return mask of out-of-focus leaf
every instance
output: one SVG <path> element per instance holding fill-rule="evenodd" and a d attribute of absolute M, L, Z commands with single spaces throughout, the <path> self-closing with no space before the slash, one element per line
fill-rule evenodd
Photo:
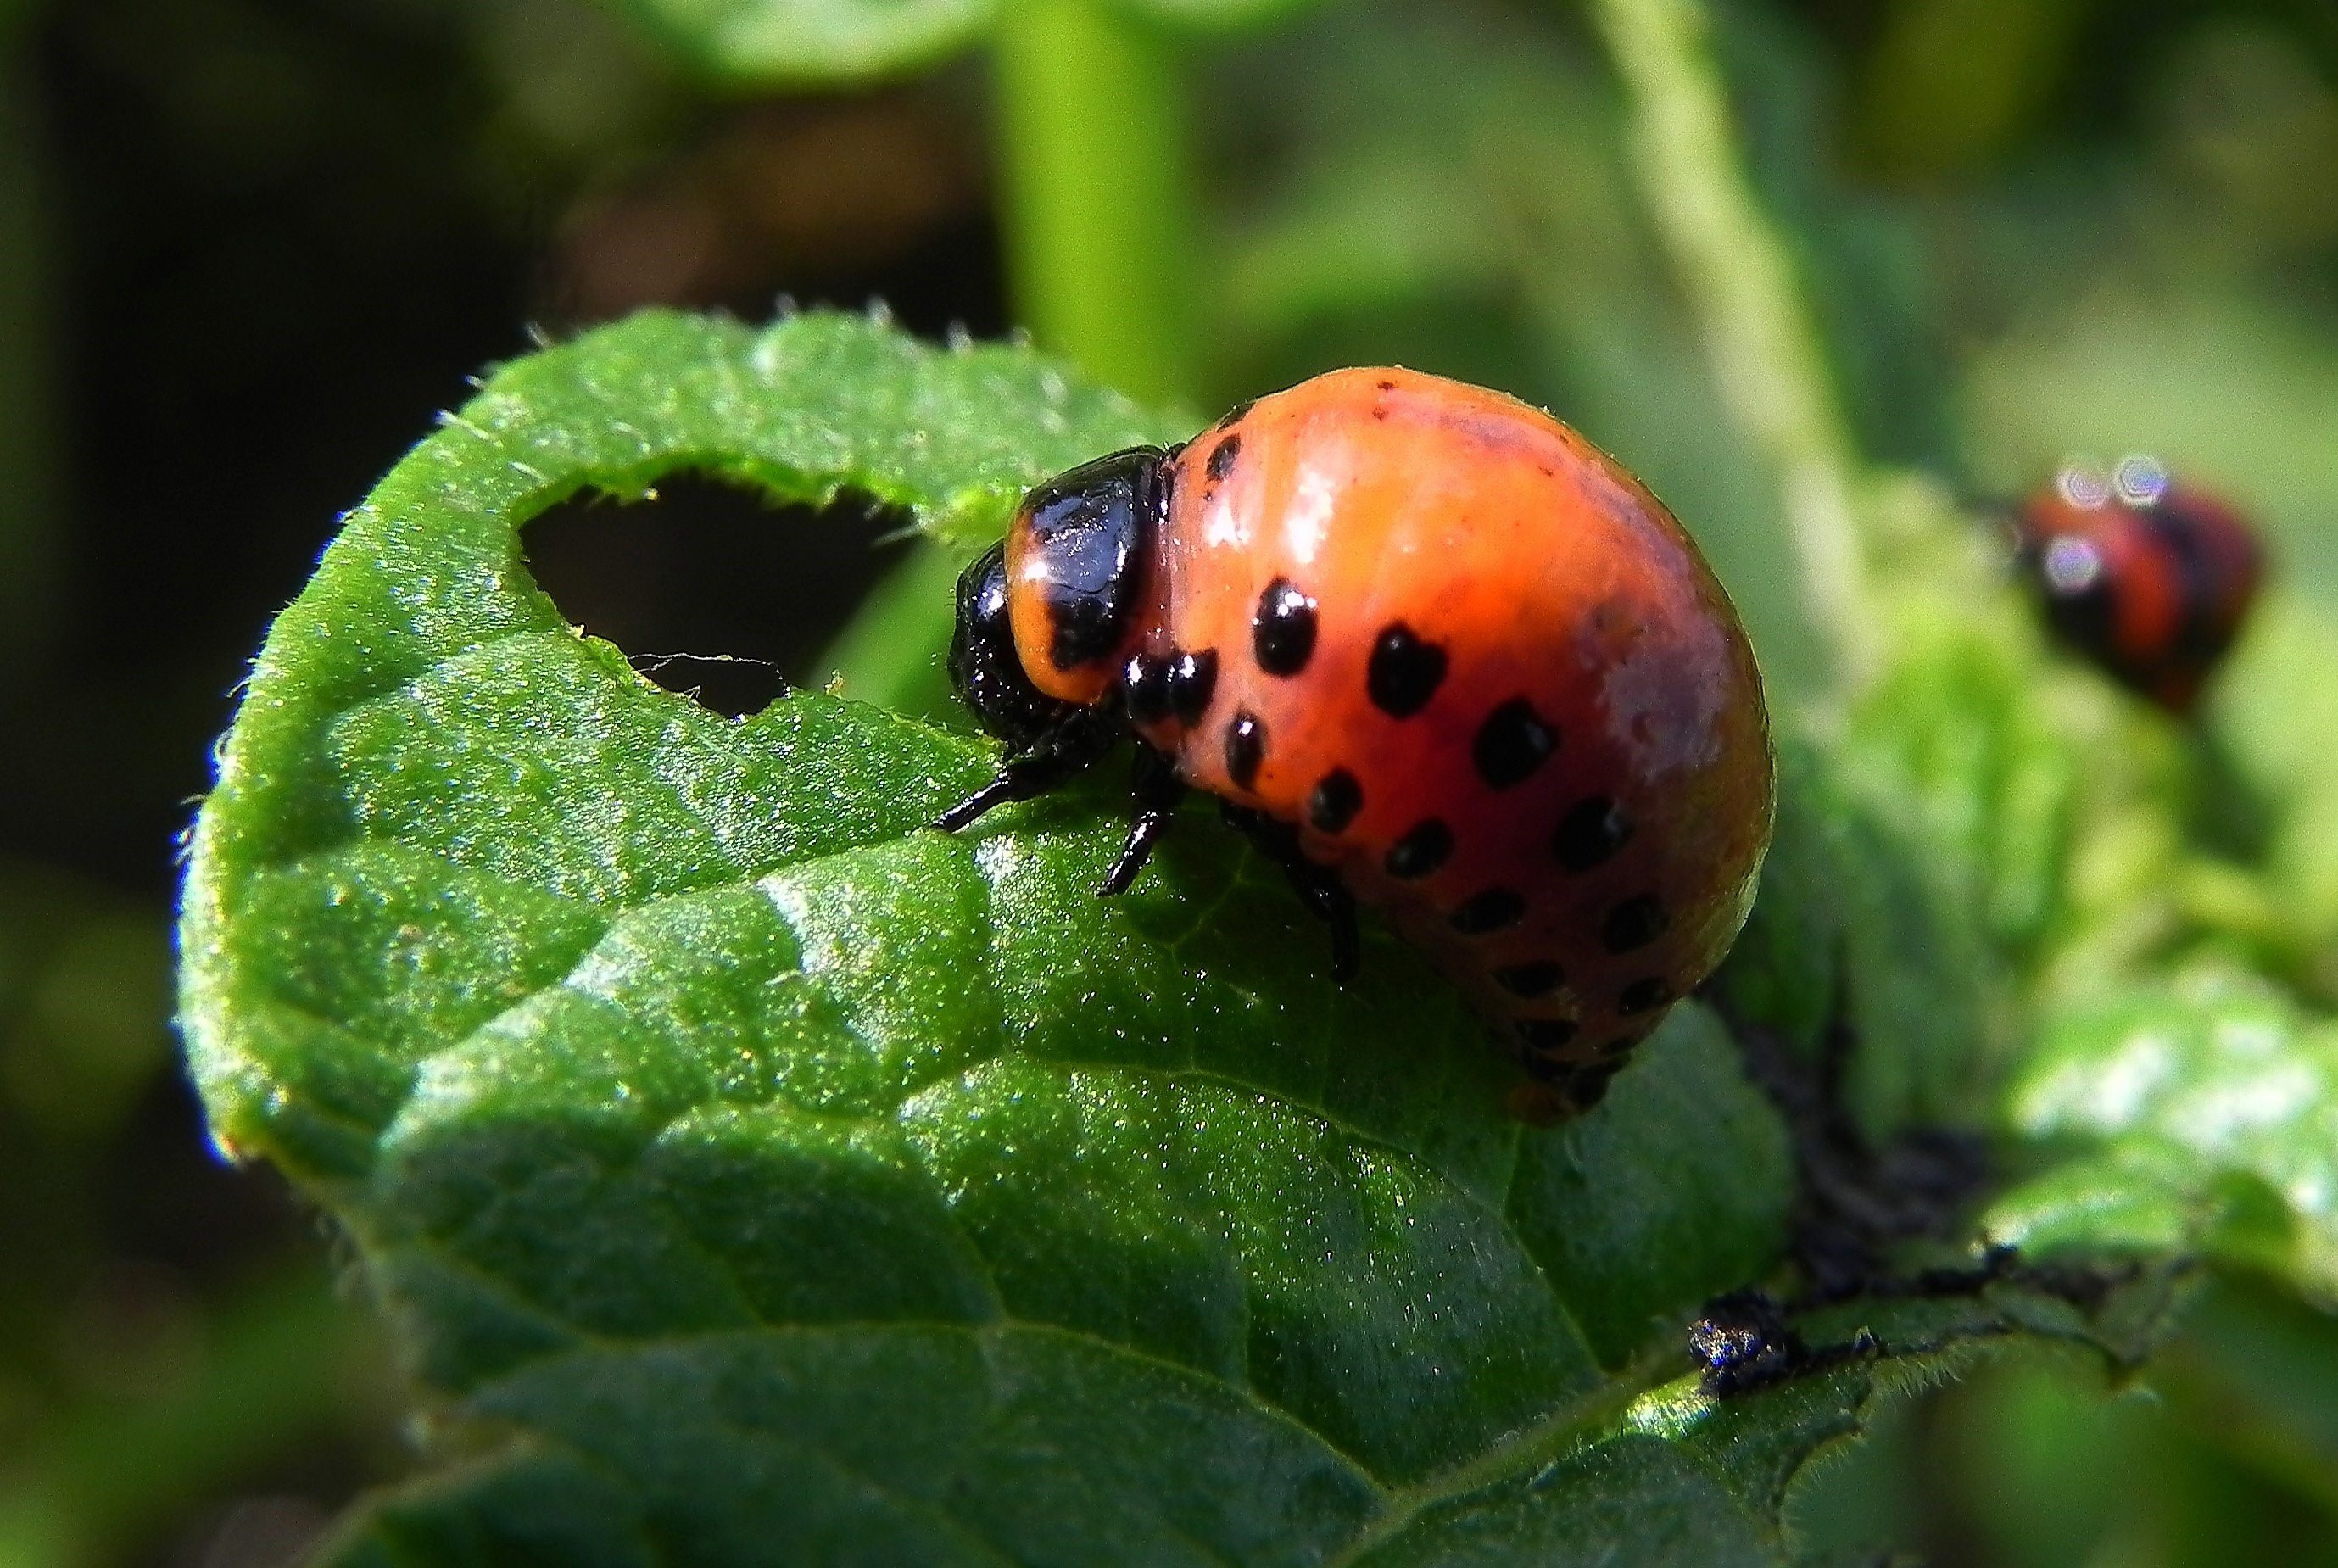
<path fill-rule="evenodd" d="M 2159 1381 L 2171 1389 L 2176 1415 L 2206 1439 L 2282 1478 L 2338 1514 L 2338 1316 L 2304 1303 L 2258 1278 L 2236 1274 L 2219 1280 L 2189 1307 Z"/>
<path fill-rule="evenodd" d="M 1886 675 L 1862 697 L 1852 720 L 1849 753 L 1873 770 L 1875 796 L 1921 815 L 1950 876 L 1963 879 L 1994 946 L 2009 956 L 2030 956 L 2060 914 L 2078 792 L 2079 760 L 2067 733 L 2057 730 L 2040 698 L 2036 640 L 1998 633 L 2009 616 L 1997 604 L 1981 612 L 1927 594 L 1905 596 L 1893 624 L 1893 658 Z"/>
<path fill-rule="evenodd" d="M 1817 1059 L 1828 1029 L 1841 1018 L 1857 1041 L 1843 1088 L 1847 1102 L 1869 1136 L 1878 1139 L 1915 1123 L 1969 1121 L 1973 1117 L 1975 1076 L 1992 1031 L 1988 1002 L 1994 978 L 1974 909 L 1960 883 L 1945 872 L 1942 848 L 1904 801 L 1896 801 L 1817 746 L 1789 737 L 1781 741 L 1782 789 L 1777 827 L 1755 911 L 1717 981 L 1735 1009 L 1754 1023 L 1774 1029 L 1806 1060 Z"/>
<path fill-rule="evenodd" d="M 2215 689 L 2207 712 L 2211 732 L 2253 796 L 2236 808 L 2264 818 L 2264 860 L 2285 915 L 2302 936 L 2323 950 L 2319 961 L 2323 984 L 2338 988 L 2338 769 L 2331 767 L 2325 738 L 2338 731 L 2338 686 L 2327 674 L 2338 662 L 2338 622 L 2302 592 L 2268 594 Z"/>
<path fill-rule="evenodd" d="M 167 931 L 151 913 L 116 895 L 60 872 L 17 863 L 0 863 L 0 1114 L 14 1113 L 54 1138 L 74 1140 L 100 1138 L 112 1131 L 168 1056 L 170 959 Z"/>
<path fill-rule="evenodd" d="M 2338 1024 L 2307 1015 L 2271 987 L 2251 980 L 2210 974 L 2077 1002 L 2047 1021 L 2012 1084 L 2009 1116 L 2018 1132 L 2043 1144 L 2095 1151 L 2091 1158 L 2050 1171 L 2003 1197 L 1991 1211 L 1992 1232 L 2034 1248 L 2118 1246 L 2151 1251 L 2205 1248 L 2281 1272 L 2323 1299 L 2338 1298 Z"/>
<path fill-rule="evenodd" d="M 1926 1509 L 1951 1518 L 1953 1537 L 1970 1542 L 1977 1560 L 2019 1568 L 2062 1568 L 2076 1563 L 2150 1562 L 2172 1568 L 2215 1568 L 2228 1563 L 2324 1563 L 2338 1550 L 2338 1519 L 2329 1505 L 2338 1459 L 2329 1448 L 2338 1319 L 2304 1305 L 2268 1281 L 2222 1272 L 2190 1295 L 2177 1335 L 2156 1357 L 2145 1378 L 2103 1388 L 2064 1357 L 2012 1356 L 1948 1391 L 1930 1411 L 1932 1441 L 1910 1461 L 1902 1484 L 1920 1490 Z"/>
<path fill-rule="evenodd" d="M 808 86 L 878 78 L 930 64 L 982 41 L 1001 6 L 1019 0 L 611 0 L 682 57 L 709 74 L 761 86 Z M 1135 16 L 1181 25 L 1223 27 L 1255 22 L 1302 7 L 1311 0 L 1110 0 L 1110 5 Z"/>
<path fill-rule="evenodd" d="M 916 68 L 967 47 L 978 39 L 989 21 L 997 0 L 615 0 L 618 8 L 636 18 L 679 55 L 712 74 L 770 85 L 810 85 L 825 82 L 861 80 Z"/>
<path fill-rule="evenodd" d="M 201 1504 L 206 1493 L 320 1437 L 388 1425 L 391 1379 L 374 1328 L 352 1317 L 318 1265 L 310 1262 L 247 1286 L 196 1330 L 165 1374 L 121 1390 L 85 1394 L 44 1424 L 39 1443 L 15 1450 L 0 1480 L 0 1562 L 13 1565 L 119 1560 Z"/>

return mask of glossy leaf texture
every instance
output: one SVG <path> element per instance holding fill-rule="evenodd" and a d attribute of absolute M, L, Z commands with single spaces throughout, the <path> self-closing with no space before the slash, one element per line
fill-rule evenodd
<path fill-rule="evenodd" d="M 1001 6 L 1016 0 L 613 0 L 681 57 L 708 74 L 762 86 L 810 86 L 876 79 L 928 65 L 978 44 L 987 36 Z M 1310 0 L 1109 0 L 1115 8 L 1135 18 L 1181 26 L 1223 27 L 1264 19 L 1303 7 Z"/>
<path fill-rule="evenodd" d="M 675 470 L 704 470 L 794 503 L 871 495 L 961 547 L 995 534 L 1024 485 L 1103 449 L 1179 434 L 1019 348 L 928 348 L 860 318 L 813 314 L 771 327 L 651 313 L 508 366 L 388 475 L 269 635 L 195 833 L 182 934 L 188 1054 L 222 1148 L 276 1161 L 346 1227 L 418 1382 L 441 1471 L 360 1511 L 336 1548 L 345 1562 L 1771 1562 L 1780 1549 L 1779 1501 L 1809 1455 L 1850 1434 L 1889 1366 L 2010 1332 L 2131 1339 L 2047 1297 L 1846 1309 L 1899 1355 L 1718 1405 L 1688 1379 L 1680 1331 L 1701 1300 L 1770 1270 L 1795 1198 L 1788 1138 L 1714 1010 L 1685 1004 L 1588 1118 L 1537 1133 L 1503 1117 L 1509 1069 L 1410 951 L 1375 929 L 1360 983 L 1331 984 L 1321 936 L 1268 869 L 1197 808 L 1125 899 L 1092 896 L 1120 835 L 1110 780 L 1008 811 L 955 838 L 921 826 L 990 769 L 984 742 L 816 691 L 733 721 L 650 684 L 616 649 L 572 629 L 528 576 L 522 528 L 580 489 L 635 495 Z M 1842 988 L 1823 965 L 1854 965 L 1871 1102 L 1887 1122 L 1938 1114 L 1977 970 L 1910 837 L 1803 748 L 1779 866 L 1731 1004 L 1793 1024 Z M 1862 866 L 1853 905 L 1830 878 Z"/>
<path fill-rule="evenodd" d="M 2338 1300 L 2338 1024 L 2308 1014 L 2272 986 L 2241 975 L 2208 971 L 2069 1004 L 2048 1017 L 2012 1089 L 2011 1116 L 2028 1137 L 2079 1153 L 1999 1198 L 1992 1228 L 2038 1251 L 2069 1243 L 2148 1255 L 2196 1249 L 2286 1276 L 2325 1304 Z"/>

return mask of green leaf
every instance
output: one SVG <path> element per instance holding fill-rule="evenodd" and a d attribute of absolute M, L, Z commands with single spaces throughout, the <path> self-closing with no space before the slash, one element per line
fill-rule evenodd
<path fill-rule="evenodd" d="M 765 87 L 801 87 L 872 79 L 928 65 L 979 43 L 990 30 L 1002 0 L 612 0 L 683 58 L 705 73 Z M 1115 0 L 1118 8 L 1136 16 L 1184 25 L 1225 26 L 1260 20 L 1300 8 L 1310 0 Z"/>
<path fill-rule="evenodd" d="M 2338 690 L 2325 676 L 2338 657 L 2338 621 L 2304 593 L 2274 592 L 2254 612 L 2250 627 L 2215 691 L 2206 713 L 2214 737 L 2254 798 L 2239 804 L 2266 817 L 2264 855 L 2285 915 L 2319 950 L 2317 968 L 2324 993 L 2338 975 L 2338 781 L 2321 740 L 2338 722 Z"/>
<path fill-rule="evenodd" d="M 2205 973 L 2073 1003 L 2048 1020 L 2011 1087 L 2009 1117 L 2019 1132 L 2038 1142 L 2087 1152 L 2004 1195 L 1992 1210 L 1991 1232 L 2038 1250 L 2070 1246 L 2155 1253 L 2197 1249 L 2277 1270 L 2323 1300 L 2338 1298 L 2338 1024 L 2309 1015 L 2262 981 Z"/>
<path fill-rule="evenodd" d="M 1711 1012 L 1685 1004 L 1587 1119 L 1531 1133 L 1502 1113 L 1511 1070 L 1410 949 L 1374 926 L 1360 982 L 1330 984 L 1321 934 L 1235 838 L 1200 819 L 1174 834 L 1133 894 L 1092 897 L 1121 833 L 1108 781 L 1012 809 L 957 838 L 921 826 L 991 769 L 987 743 L 816 691 L 732 721 L 641 679 L 619 651 L 570 628 L 527 575 L 521 528 L 581 488 L 634 494 L 675 469 L 702 469 L 795 503 L 864 492 L 960 545 L 994 534 L 1025 485 L 1102 449 L 1177 434 L 1020 349 L 928 349 L 856 318 L 809 315 L 766 328 L 652 313 L 508 367 L 381 482 L 269 636 L 196 830 L 182 930 L 188 1054 L 223 1147 L 275 1160 L 349 1229 L 428 1406 L 442 1471 L 361 1511 L 341 1536 L 341 1561 L 1522 1561 L 1547 1548 L 1616 1562 L 1767 1561 L 1779 1498 L 1807 1455 L 1856 1426 L 1870 1369 L 1723 1406 L 1676 1382 L 1651 1416 L 1635 1396 L 1685 1366 L 1678 1333 L 1700 1299 L 1767 1270 L 1794 1196 L 1783 1132 Z"/>
<path fill-rule="evenodd" d="M 1919 814 L 1945 874 L 1966 883 L 1960 898 L 1976 904 L 1984 940 L 2008 957 L 2030 958 L 2060 916 L 2079 799 L 2081 759 L 2068 736 L 2068 719 L 2048 707 L 2054 690 L 2040 673 L 2045 662 L 2027 610 L 1993 584 L 1976 584 L 1989 597 L 1979 609 L 1969 598 L 1940 592 L 1907 592 L 1895 599 L 1891 667 L 1857 705 L 1846 750 L 1875 775 L 1874 797 L 1903 813 Z"/>
<path fill-rule="evenodd" d="M 1925 816 L 1832 751 L 1790 733 L 1780 738 L 1780 805 L 1760 900 L 1715 984 L 1739 1015 L 1773 1031 L 1804 1061 L 1816 1062 L 1836 1024 L 1845 1025 L 1854 1044 L 1842 1089 L 1847 1102 L 1869 1138 L 1878 1141 L 1915 1123 L 1969 1122 L 1974 1118 L 1975 1074 L 1992 1031 L 1989 1004 L 1996 983 L 1975 901 Z"/>

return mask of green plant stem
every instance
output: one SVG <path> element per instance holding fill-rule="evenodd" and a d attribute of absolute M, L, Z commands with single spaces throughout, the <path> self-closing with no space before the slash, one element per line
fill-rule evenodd
<path fill-rule="evenodd" d="M 1854 686 L 1872 670 L 1877 622 L 1852 501 L 1856 460 L 1816 329 L 1800 292 L 1784 241 L 1755 200 L 1734 128 L 1705 12 L 1697 0 L 1593 0 L 1592 10 L 1627 92 L 1629 151 L 1656 227 L 1682 276 L 1724 398 L 1773 467 L 1810 612 L 1831 643 L 1838 686 Z"/>
<path fill-rule="evenodd" d="M 1084 370 L 1141 400 L 1157 404 L 1190 397 L 1194 390 L 1191 321 L 1193 215 L 1184 104 L 1172 49 L 1164 35 L 1103 0 L 1012 0 L 1001 8 L 996 39 L 997 129 L 1013 288 L 1019 314 L 1042 346 L 1072 358 Z"/>

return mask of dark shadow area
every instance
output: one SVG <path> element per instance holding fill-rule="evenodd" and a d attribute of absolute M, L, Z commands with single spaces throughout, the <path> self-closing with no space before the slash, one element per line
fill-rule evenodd
<path fill-rule="evenodd" d="M 565 332 L 646 304 L 716 305 L 761 320 L 779 295 L 857 309 L 882 298 L 908 328 L 938 338 L 954 323 L 994 336 L 1006 319 L 974 106 L 944 84 L 775 102 L 703 98 L 599 13 L 480 0 L 92 0 L 32 14 L 10 78 L 38 158 L 45 324 L 43 450 L 54 503 L 39 635 L 19 639 L 0 690 L 12 765 L 0 770 L 0 858 L 56 874 L 100 915 L 142 923 L 152 940 L 113 969 L 0 965 L 0 1454 L 43 1456 L 52 1425 L 124 1392 L 171 1396 L 171 1347 L 205 1345 L 251 1281 L 306 1271 L 329 1289 L 318 1220 L 270 1173 L 231 1168 L 213 1155 L 169 1031 L 167 945 L 176 839 L 211 779 L 211 749 L 269 622 L 300 590 L 344 511 L 470 389 L 467 377 L 526 350 L 531 319 Z M 887 524 L 850 507 L 820 516 L 684 480 L 651 508 L 580 502 L 530 534 L 565 612 L 633 652 L 734 653 L 800 678 L 889 557 L 869 545 Z M 123 1526 L 110 1563 L 282 1562 L 362 1484 L 399 1467 L 384 1413 L 368 1406 L 292 1429 L 281 1446 L 218 1461 L 206 1496 Z M 100 1112 L 59 1085 L 70 1035 L 53 1029 L 32 1055 L 35 1004 L 54 991 L 83 1013 L 135 1012 L 121 1034 L 142 1076 Z M 757 709 L 779 688 L 773 671 L 675 662 L 654 676 L 729 711 Z M 587 83 L 551 102 L 532 88 L 547 60 L 580 67 Z M 508 54 L 517 27 L 550 15 L 561 48 Z M 44 882 L 38 929 L 68 927 L 69 908 Z M 129 1473 L 148 1463 L 125 1450 L 103 1462 Z"/>
<path fill-rule="evenodd" d="M 863 498 L 844 497 L 828 508 L 774 505 L 751 490 L 687 473 L 661 481 L 651 498 L 629 502 L 596 493 L 565 502 L 529 523 L 524 537 L 531 572 L 570 622 L 624 650 L 644 676 L 729 717 L 759 711 L 791 684 L 820 679 L 813 662 L 850 618 L 853 607 L 899 554 L 900 544 L 886 543 L 909 524 L 908 514 Z"/>

